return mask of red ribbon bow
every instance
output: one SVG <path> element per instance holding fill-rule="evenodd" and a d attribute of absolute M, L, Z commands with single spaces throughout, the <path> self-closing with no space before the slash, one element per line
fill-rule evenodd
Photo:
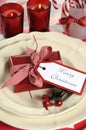
<path fill-rule="evenodd" d="M 84 27 L 86 27 L 86 16 L 83 17 L 79 19 L 77 19 L 71 16 L 67 16 L 69 17 L 64 17 L 59 20 L 60 23 L 62 24 L 66 24 L 66 32 L 69 37 L 70 35 L 70 31 L 69 30 L 70 24 L 74 22 Z"/>
<path fill-rule="evenodd" d="M 60 60 L 60 56 L 58 52 L 59 51 L 53 52 L 52 53 L 52 48 L 49 46 L 46 46 L 42 47 L 39 53 L 39 54 L 36 52 L 37 51 L 29 48 L 27 48 L 27 53 L 29 61 L 27 64 L 16 65 L 11 68 L 11 69 L 14 74 L 12 76 L 2 87 L 13 85 L 17 85 L 18 84 L 22 81 L 27 77 L 28 77 L 29 82 L 34 85 L 38 87 L 42 87 L 43 85 L 43 79 L 42 81 L 41 77 L 38 76 L 35 70 L 35 68 L 40 62 L 51 61 L 56 60 Z"/>

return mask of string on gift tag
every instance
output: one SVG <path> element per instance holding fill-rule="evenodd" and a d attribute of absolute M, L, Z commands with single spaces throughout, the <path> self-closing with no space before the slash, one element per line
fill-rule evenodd
<path fill-rule="evenodd" d="M 30 55 L 32 61 L 33 60 L 35 59 L 35 52 L 37 51 L 38 45 L 37 41 L 34 35 L 33 36 L 34 40 L 36 44 L 36 49 L 33 51 L 32 52 Z"/>
<path fill-rule="evenodd" d="M 46 68 L 41 66 L 38 66 L 44 70 L 46 70 Z"/>
<path fill-rule="evenodd" d="M 36 49 L 30 54 L 30 58 L 31 56 L 33 61 L 35 57 L 35 52 L 37 51 L 38 45 L 37 41 L 34 35 L 33 36 L 34 40 L 36 44 Z M 31 92 L 29 88 L 28 86 L 28 88 L 30 97 L 33 99 Z M 31 62 L 32 63 L 32 67 L 35 65 Z M 28 74 L 29 76 L 29 71 L 28 70 Z M 33 55 L 33 56 L 32 57 L 32 55 Z M 31 77 L 29 77 L 29 78 L 30 78 Z M 28 81 L 29 81 L 29 80 L 28 79 Z M 29 84 L 29 83 L 28 82 L 28 84 Z"/>

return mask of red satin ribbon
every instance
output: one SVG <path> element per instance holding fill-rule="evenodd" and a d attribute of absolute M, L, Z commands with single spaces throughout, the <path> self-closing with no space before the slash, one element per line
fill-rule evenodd
<path fill-rule="evenodd" d="M 70 32 L 69 28 L 72 22 L 73 23 L 74 22 L 84 27 L 86 27 L 86 16 L 82 17 L 79 19 L 77 19 L 71 16 L 67 16 L 69 17 L 64 17 L 59 20 L 59 23 L 62 24 L 66 24 L 66 32 L 68 36 L 70 36 Z"/>

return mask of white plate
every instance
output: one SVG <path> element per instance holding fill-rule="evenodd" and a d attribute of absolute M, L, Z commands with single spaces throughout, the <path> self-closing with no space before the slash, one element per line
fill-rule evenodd
<path fill-rule="evenodd" d="M 0 115 L 0 120 L 5 122 L 13 126 L 24 129 L 35 130 L 51 130 L 59 128 L 62 128 L 73 124 L 86 118 L 86 111 L 83 110 L 86 106 L 86 89 L 84 89 L 83 93 L 81 96 L 73 94 L 66 100 L 64 102 L 62 107 L 58 107 L 52 106 L 47 110 L 42 106 L 42 102 L 39 97 L 48 90 L 41 90 L 33 91 L 31 92 L 33 97 L 33 99 L 31 99 L 28 92 L 17 93 L 13 93 L 12 86 L 8 87 L 7 87 L 0 90 L 0 108 L 1 106 Z M 53 50 L 58 50 L 60 51 L 63 62 L 63 63 L 86 72 L 86 56 L 85 52 L 86 46 L 84 43 L 77 39 L 71 38 L 62 34 L 53 32 L 42 33 L 36 32 L 32 32 L 34 33 L 26 34 L 21 34 L 9 39 L 1 41 L 0 44 L 0 49 L 1 47 L 0 54 L 0 83 L 1 85 L 10 77 L 8 63 L 9 56 L 15 55 L 19 55 L 25 53 L 26 49 L 26 46 L 35 49 L 36 45 L 33 38 L 33 34 L 36 38 L 38 43 L 38 52 L 43 45 L 48 45 L 52 46 Z"/>

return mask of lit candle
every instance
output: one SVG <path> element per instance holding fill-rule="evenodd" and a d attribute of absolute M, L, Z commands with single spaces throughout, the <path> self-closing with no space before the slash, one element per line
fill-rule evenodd
<path fill-rule="evenodd" d="M 9 16 L 7 17 L 13 17 L 17 15 L 15 13 L 11 13 L 7 15 Z"/>
<path fill-rule="evenodd" d="M 29 22 L 29 27 L 30 31 L 48 31 L 49 30 L 49 26 L 50 12 L 51 4 L 49 0 L 44 1 L 40 0 L 35 1 L 33 0 L 29 0 L 27 3 L 27 7 Z"/>
<path fill-rule="evenodd" d="M 23 16 L 24 12 L 23 8 L 19 5 L 15 3 L 8 3 L 3 5 L 2 5 L 0 9 L 2 10 L 0 10 L 1 16 L 1 21 L 2 29 L 4 37 L 8 38 L 16 35 L 23 32 Z"/>
<path fill-rule="evenodd" d="M 45 9 L 40 2 L 34 9 L 39 12 L 46 10 Z"/>

